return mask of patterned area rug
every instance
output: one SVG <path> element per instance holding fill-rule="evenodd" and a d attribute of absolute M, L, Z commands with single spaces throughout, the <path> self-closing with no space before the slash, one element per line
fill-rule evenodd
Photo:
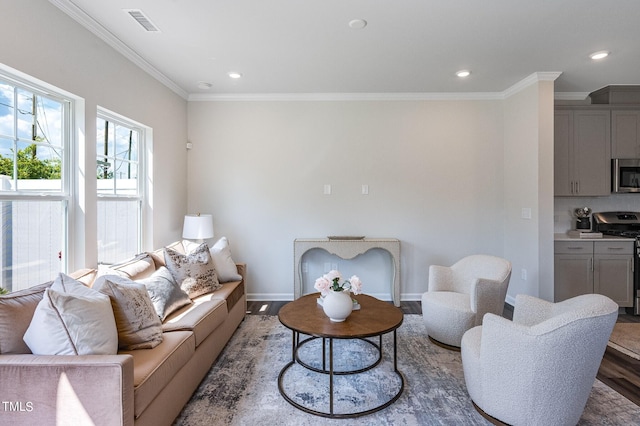
<path fill-rule="evenodd" d="M 609 341 L 609 346 L 637 360 L 640 360 L 640 323 L 616 323 L 615 325 Z"/>
<path fill-rule="evenodd" d="M 474 408 L 466 390 L 459 352 L 448 351 L 430 343 L 426 336 L 421 315 L 405 315 L 403 324 L 398 330 L 398 366 L 405 378 L 405 390 L 397 401 L 381 411 L 356 419 L 329 419 L 305 413 L 289 404 L 280 394 L 278 388 L 279 371 L 291 360 L 292 333 L 279 323 L 276 316 L 248 315 L 176 421 L 174 425 L 293 425 L 297 426 L 332 425 L 490 425 Z M 392 333 L 383 338 L 384 355 L 382 362 L 369 377 L 356 380 L 345 375 L 335 383 L 340 409 L 361 409 L 373 397 L 383 399 L 394 392 L 397 381 L 392 371 Z M 596 380 L 579 425 L 624 425 L 637 424 L 640 414 L 640 408 L 607 386 Z M 296 398 L 322 410 L 327 401 L 328 378 L 313 380 L 307 371 L 296 366 L 288 371 L 284 380 L 285 386 Z M 344 358 L 363 357 L 359 360 L 366 363 L 370 356 L 367 348 L 359 347 L 352 352 L 350 348 L 343 348 Z M 307 350 L 314 352 L 311 343 Z"/>

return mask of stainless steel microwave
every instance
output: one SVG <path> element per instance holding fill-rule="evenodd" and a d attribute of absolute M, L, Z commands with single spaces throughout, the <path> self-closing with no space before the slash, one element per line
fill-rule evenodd
<path fill-rule="evenodd" d="M 612 159 L 612 192 L 619 193 L 640 193 L 640 159 Z"/>

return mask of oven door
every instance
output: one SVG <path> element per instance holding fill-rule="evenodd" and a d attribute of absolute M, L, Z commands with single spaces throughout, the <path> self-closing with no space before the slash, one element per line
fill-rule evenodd
<path fill-rule="evenodd" d="M 612 159 L 612 191 L 616 193 L 633 193 L 640 192 L 640 159 Z"/>

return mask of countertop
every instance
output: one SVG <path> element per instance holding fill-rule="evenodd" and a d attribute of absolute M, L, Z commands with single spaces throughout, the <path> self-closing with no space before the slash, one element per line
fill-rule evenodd
<path fill-rule="evenodd" d="M 623 240 L 634 241 L 634 238 L 621 237 L 604 235 L 602 238 L 579 238 L 571 237 L 565 233 L 554 233 L 554 241 L 618 241 Z"/>

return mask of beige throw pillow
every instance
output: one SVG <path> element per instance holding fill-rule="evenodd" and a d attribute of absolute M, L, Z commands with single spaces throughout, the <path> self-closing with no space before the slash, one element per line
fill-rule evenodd
<path fill-rule="evenodd" d="M 134 282 L 127 278 L 114 275 L 105 275 L 97 279 L 93 288 L 109 296 L 113 310 L 118 334 L 118 343 L 120 348 L 126 350 L 153 348 L 162 342 L 162 325 L 145 286 L 139 283 Z"/>
<path fill-rule="evenodd" d="M 33 354 L 42 355 L 111 355 L 117 353 L 118 339 L 113 311 L 108 297 L 63 274 L 59 274 L 51 287 L 45 290 L 44 294 L 35 311 L 31 322 L 24 335 L 24 340 Z"/>
<path fill-rule="evenodd" d="M 164 255 L 166 267 L 179 285 L 181 289 L 187 293 L 191 299 L 195 298 L 201 295 L 212 292 L 221 288 L 213 261 L 208 247 L 206 243 L 202 243 L 201 245 L 187 255 L 178 252 L 170 248 L 165 248 Z"/>

